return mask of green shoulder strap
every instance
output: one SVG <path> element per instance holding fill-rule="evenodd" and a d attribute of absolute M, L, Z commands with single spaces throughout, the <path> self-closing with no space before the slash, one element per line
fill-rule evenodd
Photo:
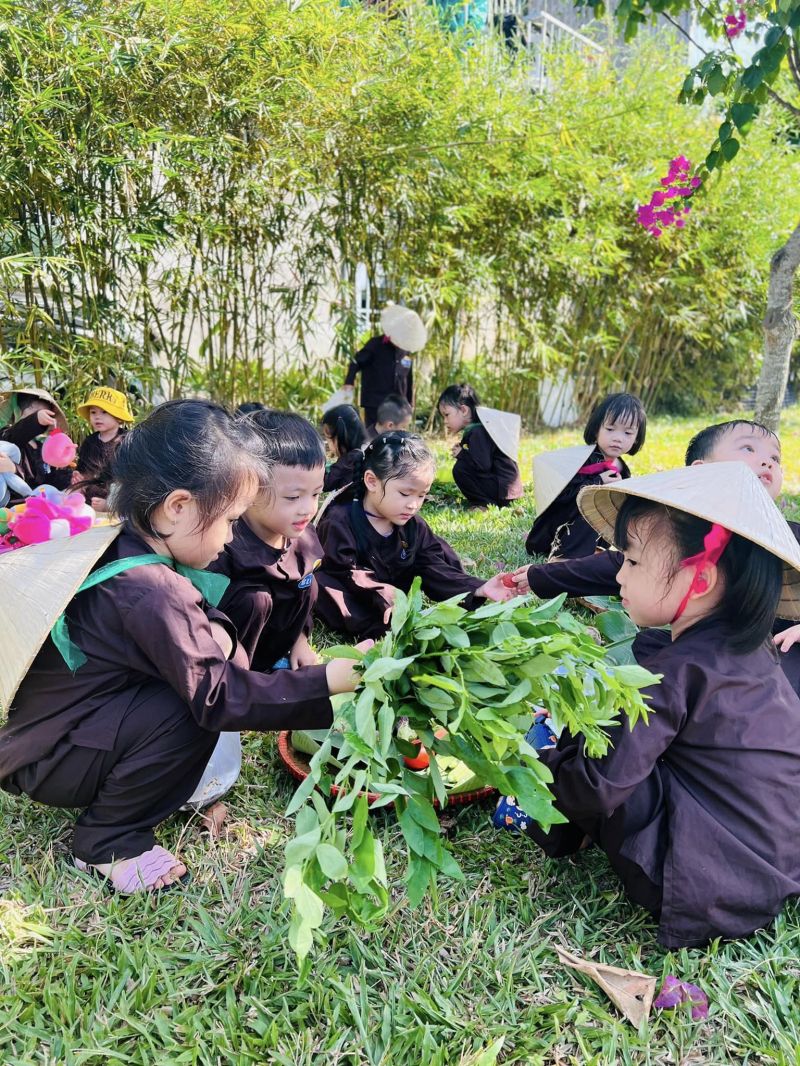
<path fill-rule="evenodd" d="M 76 591 L 75 595 L 106 581 L 128 570 L 139 566 L 155 564 L 164 564 L 175 570 L 188 580 L 211 606 L 217 607 L 231 580 L 220 574 L 188 567 L 178 564 L 169 556 L 152 554 L 129 557 L 115 560 L 93 572 L 85 579 Z M 51 639 L 69 668 L 74 674 L 87 660 L 85 654 L 70 638 L 65 614 L 61 613 L 51 631 Z"/>

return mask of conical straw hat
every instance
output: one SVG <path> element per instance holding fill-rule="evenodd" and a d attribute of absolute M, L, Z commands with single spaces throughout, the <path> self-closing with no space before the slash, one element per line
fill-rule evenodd
<path fill-rule="evenodd" d="M 323 414 L 337 406 L 347 404 L 352 405 L 353 395 L 352 387 L 342 387 L 334 392 L 327 401 L 323 404 L 321 409 Z"/>
<path fill-rule="evenodd" d="M 585 487 L 578 496 L 578 506 L 584 517 L 605 540 L 613 544 L 616 518 L 625 498 L 629 496 L 652 500 L 720 525 L 734 533 L 759 545 L 784 562 L 783 590 L 777 613 L 781 618 L 800 619 L 800 547 L 789 526 L 753 471 L 742 462 L 714 462 L 642 476 L 611 484 Z"/>
<path fill-rule="evenodd" d="M 521 425 L 521 419 L 518 414 L 506 412 L 482 406 L 477 406 L 476 411 L 479 419 L 494 443 L 501 451 L 516 463 L 518 459 Z"/>
<path fill-rule="evenodd" d="M 54 540 L 22 548 L 0 555 L 0 601 L 9 624 L 3 627 L 2 652 L 0 659 L 0 713 L 7 712 L 19 685 L 58 618 L 96 562 L 120 532 L 121 526 L 116 524 L 93 527 L 68 539 Z"/>
<path fill-rule="evenodd" d="M 594 450 L 595 445 L 580 445 L 542 453 L 533 458 L 533 475 L 537 517 L 541 516 L 582 467 Z"/>
<path fill-rule="evenodd" d="M 53 396 L 46 390 L 34 387 L 28 387 L 9 391 L 0 396 L 0 426 L 4 426 L 10 422 L 13 413 L 12 406 L 14 396 L 24 395 L 38 398 L 54 407 L 57 426 L 64 434 L 69 432 L 68 422 L 62 409 Z M 42 432 L 46 432 L 43 427 Z"/>
<path fill-rule="evenodd" d="M 400 350 L 411 352 L 418 352 L 424 347 L 427 341 L 427 330 L 419 315 L 411 309 L 397 304 L 390 304 L 382 311 L 380 321 L 382 330 Z"/>

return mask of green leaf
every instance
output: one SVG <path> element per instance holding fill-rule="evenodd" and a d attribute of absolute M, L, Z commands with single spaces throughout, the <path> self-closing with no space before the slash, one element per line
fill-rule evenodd
<path fill-rule="evenodd" d="M 470 638 L 466 631 L 454 625 L 443 625 L 441 629 L 442 634 L 447 642 L 453 647 L 460 648 L 466 648 L 470 647 Z"/>
<path fill-rule="evenodd" d="M 416 655 L 400 659 L 385 657 L 378 658 L 370 664 L 364 672 L 363 677 L 365 682 L 381 681 L 390 681 L 399 678 L 415 660 Z"/>
<path fill-rule="evenodd" d="M 408 901 L 412 908 L 417 907 L 425 895 L 431 883 L 433 870 L 429 862 L 417 856 L 411 856 L 406 877 Z"/>
<path fill-rule="evenodd" d="M 353 645 L 335 645 L 321 649 L 320 654 L 327 662 L 333 659 L 342 658 L 363 661 L 366 653 L 360 650 Z"/>
<path fill-rule="evenodd" d="M 321 843 L 316 850 L 316 858 L 323 873 L 327 877 L 335 881 L 344 880 L 348 874 L 348 867 L 345 857 L 340 850 L 328 843 Z"/>
<path fill-rule="evenodd" d="M 735 157 L 739 150 L 740 144 L 736 138 L 732 137 L 721 145 L 721 152 L 726 161 L 730 161 Z"/>
<path fill-rule="evenodd" d="M 716 66 L 705 80 L 709 93 L 713 96 L 717 95 L 725 90 L 728 80 L 721 67 Z"/>
<path fill-rule="evenodd" d="M 712 150 L 706 157 L 705 165 L 709 171 L 713 171 L 717 166 L 719 160 L 720 154 L 719 150 Z"/>
<path fill-rule="evenodd" d="M 407 809 L 410 815 L 422 828 L 438 835 L 442 831 L 435 812 L 430 802 L 420 797 L 412 796 L 408 801 Z"/>
<path fill-rule="evenodd" d="M 733 132 L 733 125 L 729 122 L 724 122 L 720 127 L 718 136 L 721 143 L 723 143 L 731 137 Z"/>
<path fill-rule="evenodd" d="M 320 840 L 320 829 L 318 825 L 313 831 L 293 838 L 287 842 L 285 849 L 285 861 L 287 866 L 296 865 L 313 854 Z"/>
<path fill-rule="evenodd" d="M 749 127 L 753 119 L 758 114 L 758 109 L 755 105 L 748 103 L 734 103 L 731 108 L 731 117 L 737 129 L 744 132 L 746 127 Z"/>

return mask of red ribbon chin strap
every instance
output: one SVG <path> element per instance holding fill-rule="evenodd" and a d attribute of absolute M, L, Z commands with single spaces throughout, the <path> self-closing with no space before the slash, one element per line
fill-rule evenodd
<path fill-rule="evenodd" d="M 605 460 L 595 463 L 586 465 L 580 468 L 578 472 L 581 475 L 595 475 L 610 470 L 618 470 L 617 465 L 615 460 Z"/>
<path fill-rule="evenodd" d="M 702 551 L 695 555 L 682 560 L 680 566 L 685 567 L 694 566 L 695 570 L 692 581 L 672 620 L 671 624 L 675 623 L 682 615 L 692 594 L 706 592 L 707 582 L 701 571 L 705 565 L 717 563 L 730 540 L 732 535 L 731 531 L 717 523 L 713 523 L 711 530 L 704 536 L 704 547 Z"/>

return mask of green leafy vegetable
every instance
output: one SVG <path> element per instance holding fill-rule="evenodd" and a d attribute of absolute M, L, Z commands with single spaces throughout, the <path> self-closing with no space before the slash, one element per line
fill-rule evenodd
<path fill-rule="evenodd" d="M 314 733 L 309 776 L 296 792 L 287 813 L 296 813 L 296 834 L 286 847 L 283 887 L 293 909 L 289 942 L 301 959 L 311 948 L 326 906 L 362 924 L 373 924 L 388 910 L 389 896 L 381 842 L 369 829 L 367 792 L 378 793 L 377 807 L 393 803 L 409 854 L 405 882 L 409 902 L 415 906 L 442 876 L 457 878 L 462 875 L 442 836 L 433 800 L 445 804 L 448 792 L 442 770 L 461 764 L 476 778 L 504 793 L 513 793 L 528 813 L 545 827 L 563 821 L 548 787 L 552 775 L 523 738 L 536 707 L 547 707 L 555 727 L 583 733 L 587 754 L 600 757 L 608 748 L 606 729 L 624 715 L 631 726 L 648 715 L 640 690 L 659 679 L 639 666 L 615 664 L 583 624 L 562 609 L 564 596 L 539 605 L 520 598 L 468 612 L 454 598 L 424 610 L 418 580 L 408 595 L 398 591 L 391 631 L 364 656 L 361 685 L 354 695 L 337 700 L 334 725 L 328 734 Z M 419 773 L 407 767 L 402 758 L 415 752 L 408 735 L 416 735 L 432 757 L 429 770 Z M 630 636 L 620 617 L 606 623 L 612 641 Z M 331 807 L 326 797 L 334 784 L 339 791 Z M 330 759 L 334 740 L 339 744 L 335 760 Z"/>

